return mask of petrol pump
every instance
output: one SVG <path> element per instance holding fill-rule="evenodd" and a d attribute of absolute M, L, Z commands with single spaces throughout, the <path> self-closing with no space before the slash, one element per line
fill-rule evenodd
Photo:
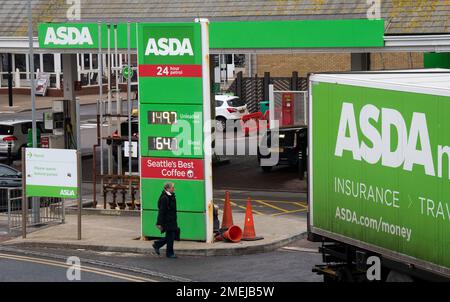
<path fill-rule="evenodd" d="M 43 112 L 44 129 L 53 131 L 50 133 L 43 133 L 40 140 L 42 148 L 63 149 L 69 149 L 73 147 L 75 142 L 73 133 L 72 129 L 72 125 L 70 115 L 70 108 L 69 104 L 70 100 L 57 100 L 53 102 L 52 107 L 52 111 Z"/>
<path fill-rule="evenodd" d="M 281 105 L 282 110 L 281 115 L 282 119 L 282 126 L 292 126 L 294 123 L 294 97 L 293 93 L 282 93 L 282 107 Z"/>

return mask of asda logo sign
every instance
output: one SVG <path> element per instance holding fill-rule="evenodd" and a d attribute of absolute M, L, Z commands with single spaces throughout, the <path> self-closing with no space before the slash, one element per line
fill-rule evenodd
<path fill-rule="evenodd" d="M 145 56 L 153 55 L 158 56 L 182 56 L 186 55 L 190 56 L 194 56 L 191 42 L 189 38 L 178 39 L 176 38 L 167 38 L 163 37 L 158 39 L 153 38 L 149 38 L 147 44 L 145 52 Z"/>
<path fill-rule="evenodd" d="M 144 64 L 153 65 L 157 64 L 176 65 L 201 65 L 201 34 L 199 24 L 156 24 L 140 24 L 138 28 L 139 36 L 139 44 L 138 48 L 139 60 L 139 64 Z"/>
<path fill-rule="evenodd" d="M 405 119 L 400 111 L 390 108 L 379 108 L 371 103 L 362 107 L 359 113 L 356 112 L 352 103 L 344 102 L 342 106 L 334 156 L 341 157 L 349 151 L 355 161 L 364 161 L 370 164 L 376 164 L 381 163 L 382 167 L 401 168 L 406 171 L 420 168 L 426 175 L 442 177 L 444 159 L 450 159 L 450 147 L 439 145 L 433 149 L 430 140 L 426 113 L 413 112 L 410 127 L 406 126 Z M 392 131 L 396 132 L 395 140 L 391 135 Z"/>
<path fill-rule="evenodd" d="M 85 26 L 80 28 L 76 27 L 65 26 L 61 26 L 56 28 L 52 27 L 48 27 L 45 36 L 44 45 L 48 46 L 49 45 L 74 46 L 88 45 L 90 46 L 94 45 L 92 37 L 89 28 Z"/>
<path fill-rule="evenodd" d="M 60 196 L 65 197 L 76 197 L 75 190 L 61 189 L 60 192 Z"/>

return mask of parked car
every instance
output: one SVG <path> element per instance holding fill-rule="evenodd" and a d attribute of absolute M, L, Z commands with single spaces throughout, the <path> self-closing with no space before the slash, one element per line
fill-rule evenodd
<path fill-rule="evenodd" d="M 12 195 L 17 194 L 17 190 L 21 190 L 22 182 L 22 176 L 21 172 L 9 166 L 4 164 L 0 164 L 0 212 L 8 212 L 8 190 L 13 189 Z M 16 203 L 19 201 L 15 200 L 14 202 Z M 15 204 L 11 206 L 18 206 Z"/>
<path fill-rule="evenodd" d="M 21 187 L 22 185 L 22 173 L 16 169 L 7 165 L 3 164 L 0 164 L 0 187 Z"/>
<path fill-rule="evenodd" d="M 7 121 L 0 121 L 0 157 L 8 157 L 9 144 L 11 149 L 11 156 L 15 159 L 20 159 L 21 157 L 22 148 L 27 146 L 27 141 L 28 129 L 32 127 L 32 120 L 11 120 Z M 43 133 L 48 133 L 50 130 L 45 130 L 44 125 L 42 121 L 37 121 L 36 123 L 39 130 Z"/>
<path fill-rule="evenodd" d="M 226 120 L 240 120 L 244 115 L 249 114 L 247 107 L 244 101 L 237 96 L 227 95 L 215 95 L 215 99 L 216 123 L 216 129 L 219 133 L 225 131 L 226 127 Z"/>
<path fill-rule="evenodd" d="M 261 145 L 258 146 L 258 151 L 257 155 L 259 164 L 264 172 L 270 172 L 274 166 L 281 165 L 286 165 L 298 167 L 299 174 L 299 178 L 303 179 L 306 171 L 307 171 L 307 127 L 298 127 L 294 128 L 279 129 L 279 143 L 277 148 L 271 146 L 271 130 L 267 131 L 267 134 L 263 137 L 263 141 L 266 142 L 265 146 Z M 271 158 L 273 152 L 278 152 L 279 158 L 278 162 L 274 165 L 261 165 L 261 158 Z"/>

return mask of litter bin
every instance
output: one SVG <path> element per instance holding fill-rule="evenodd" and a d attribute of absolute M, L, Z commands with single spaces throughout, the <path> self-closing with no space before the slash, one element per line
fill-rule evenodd
<path fill-rule="evenodd" d="M 260 102 L 260 110 L 262 113 L 263 116 L 266 112 L 267 111 L 269 110 L 269 101 L 264 101 Z"/>

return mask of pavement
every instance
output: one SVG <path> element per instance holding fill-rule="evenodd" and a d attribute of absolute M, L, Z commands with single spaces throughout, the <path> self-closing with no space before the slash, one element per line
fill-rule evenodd
<path fill-rule="evenodd" d="M 77 215 L 66 215 L 66 223 L 47 227 L 28 234 L 26 239 L 19 237 L 2 243 L 3 246 L 7 245 L 40 248 L 51 248 L 74 249 L 111 252 L 150 254 L 154 253 L 151 245 L 152 241 L 142 240 L 140 236 L 140 216 L 83 215 L 82 219 L 82 240 L 77 240 Z M 262 215 L 254 215 L 256 236 L 263 236 L 264 240 L 252 241 L 242 241 L 238 243 L 221 242 L 209 243 L 194 241 L 183 241 L 175 242 L 175 252 L 181 256 L 226 256 L 252 254 L 273 251 L 294 241 L 305 237 L 307 226 L 306 216 L 285 216 L 281 217 Z M 234 224 L 240 226 L 243 230 L 245 213 L 233 213 Z M 165 254 L 165 248 L 161 248 L 161 255 Z"/>

